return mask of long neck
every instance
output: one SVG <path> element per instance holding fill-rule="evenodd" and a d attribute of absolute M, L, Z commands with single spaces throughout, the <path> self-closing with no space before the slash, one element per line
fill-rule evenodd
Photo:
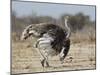
<path fill-rule="evenodd" d="M 71 33 L 71 31 L 69 27 L 68 26 L 68 21 L 65 17 L 65 27 L 66 27 L 68 31 L 67 32 L 66 38 L 68 39 L 70 37 Z"/>

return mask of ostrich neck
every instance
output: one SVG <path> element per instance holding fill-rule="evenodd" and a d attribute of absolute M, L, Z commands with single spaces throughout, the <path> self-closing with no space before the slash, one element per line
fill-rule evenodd
<path fill-rule="evenodd" d="M 69 37 L 71 33 L 70 28 L 68 26 L 68 21 L 69 20 L 65 19 L 65 27 L 66 27 L 68 31 L 67 30 L 67 34 L 66 38 L 70 38 Z"/>

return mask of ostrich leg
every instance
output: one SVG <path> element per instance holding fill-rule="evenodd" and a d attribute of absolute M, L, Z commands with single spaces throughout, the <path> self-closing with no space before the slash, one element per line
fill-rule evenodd
<path fill-rule="evenodd" d="M 64 62 L 64 51 L 65 47 L 63 47 L 59 55 L 61 63 L 62 65 Z"/>
<path fill-rule="evenodd" d="M 43 68 L 46 64 L 46 67 L 49 67 L 48 58 L 47 56 L 45 57 L 44 58 L 41 62 Z"/>
<path fill-rule="evenodd" d="M 40 49 L 36 49 L 40 56 L 40 59 L 42 67 L 44 67 L 44 66 L 46 59 Z"/>
<path fill-rule="evenodd" d="M 46 56 L 46 66 L 49 67 L 50 66 L 48 62 L 48 56 Z"/>
<path fill-rule="evenodd" d="M 44 66 L 45 60 L 44 58 L 41 62 L 42 66 L 43 68 Z"/>

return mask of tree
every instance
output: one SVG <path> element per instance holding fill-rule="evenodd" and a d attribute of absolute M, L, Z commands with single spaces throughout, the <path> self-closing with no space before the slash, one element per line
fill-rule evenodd
<path fill-rule="evenodd" d="M 74 31 L 81 30 L 85 25 L 89 25 L 91 22 L 89 16 L 87 16 L 82 13 L 78 13 L 74 15 L 70 15 L 66 14 L 68 15 L 64 14 L 61 18 L 62 18 L 62 22 L 64 23 L 64 18 L 65 16 L 69 16 L 68 23 L 70 25 L 71 29 L 71 31 L 76 32 Z"/>

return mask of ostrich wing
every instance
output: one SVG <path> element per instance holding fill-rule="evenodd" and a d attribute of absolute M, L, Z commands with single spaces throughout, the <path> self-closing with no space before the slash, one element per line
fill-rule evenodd
<path fill-rule="evenodd" d="M 37 37 L 42 37 L 44 35 L 42 34 L 48 33 L 52 35 L 55 35 L 56 37 L 57 31 L 56 30 L 62 29 L 56 25 L 48 23 L 41 23 L 39 24 L 34 24 L 30 25 L 33 27 L 29 29 L 30 34 L 33 34 L 35 38 L 36 37 L 39 36 Z"/>

